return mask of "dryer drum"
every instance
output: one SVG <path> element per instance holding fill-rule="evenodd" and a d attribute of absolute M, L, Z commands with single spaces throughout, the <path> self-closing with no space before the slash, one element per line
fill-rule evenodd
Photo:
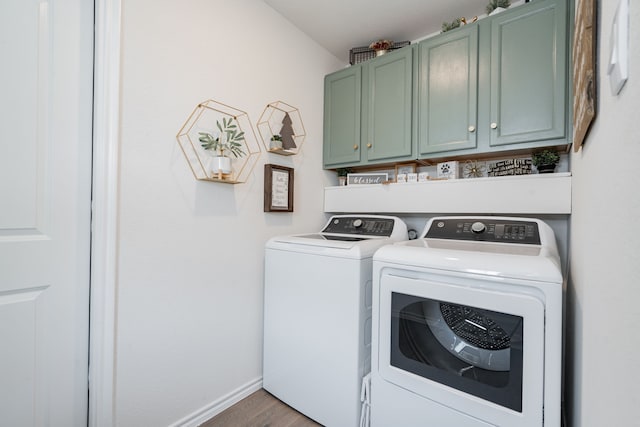
<path fill-rule="evenodd" d="M 447 325 L 451 328 L 454 333 L 468 342 L 475 345 L 480 348 L 490 350 L 498 350 L 505 349 L 510 347 L 510 339 L 506 332 L 489 317 L 470 307 L 440 302 L 440 311 Z"/>
<path fill-rule="evenodd" d="M 510 338 L 508 333 L 490 316 L 489 312 L 471 307 L 432 300 L 423 301 L 423 308 L 427 324 L 433 334 L 440 344 L 456 357 L 480 368 L 493 371 L 510 371 Z"/>

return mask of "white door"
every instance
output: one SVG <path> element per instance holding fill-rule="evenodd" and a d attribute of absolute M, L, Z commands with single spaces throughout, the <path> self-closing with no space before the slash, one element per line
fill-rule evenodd
<path fill-rule="evenodd" d="M 0 426 L 87 426 L 87 400 L 91 177 L 93 0 L 1 0 L 0 5 L 0 208 Z"/>

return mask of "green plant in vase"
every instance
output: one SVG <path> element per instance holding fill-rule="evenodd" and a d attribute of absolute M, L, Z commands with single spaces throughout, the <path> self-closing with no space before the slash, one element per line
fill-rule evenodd
<path fill-rule="evenodd" d="M 223 179 L 223 175 L 229 175 L 232 171 L 230 154 L 237 158 L 242 157 L 247 154 L 243 150 L 244 132 L 239 130 L 237 124 L 234 123 L 234 119 L 223 117 L 222 122 L 216 120 L 216 125 L 219 131 L 214 134 L 203 132 L 199 132 L 199 140 L 203 149 L 215 153 L 211 166 L 212 172 L 218 176 L 218 179 Z"/>

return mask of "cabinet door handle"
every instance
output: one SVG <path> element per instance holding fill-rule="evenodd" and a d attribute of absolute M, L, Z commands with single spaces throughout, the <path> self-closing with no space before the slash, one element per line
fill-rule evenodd
<path fill-rule="evenodd" d="M 358 150 L 358 148 L 359 148 L 357 144 L 356 143 L 353 147 L 354 150 Z"/>
<path fill-rule="evenodd" d="M 367 145 L 367 148 L 371 148 L 372 146 L 371 142 L 370 144 L 369 142 Z"/>
<path fill-rule="evenodd" d="M 491 128 L 492 129 L 497 129 L 498 126 L 497 123 L 494 122 L 490 124 Z"/>
<path fill-rule="evenodd" d="M 474 132 L 475 130 L 475 126 L 471 125 L 468 127 L 468 131 L 470 132 Z"/>

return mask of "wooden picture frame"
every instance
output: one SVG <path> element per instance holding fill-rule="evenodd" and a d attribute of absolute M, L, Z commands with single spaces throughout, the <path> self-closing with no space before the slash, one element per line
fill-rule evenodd
<path fill-rule="evenodd" d="M 574 152 L 579 151 L 596 116 L 598 91 L 597 84 L 597 20 L 598 0 L 578 0 L 576 11 L 576 19 L 573 50 L 573 138 L 573 144 Z"/>
<path fill-rule="evenodd" d="M 264 212 L 293 212 L 294 168 L 271 164 L 265 164 L 264 169 Z"/>

